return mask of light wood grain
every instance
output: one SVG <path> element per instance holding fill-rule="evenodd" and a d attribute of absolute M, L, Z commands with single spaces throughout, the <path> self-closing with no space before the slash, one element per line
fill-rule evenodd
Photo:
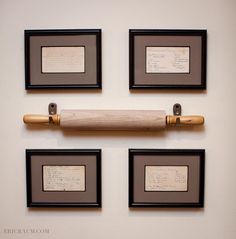
<path fill-rule="evenodd" d="M 62 110 L 60 117 L 60 123 L 61 127 L 65 128 L 69 128 L 81 130 L 157 130 L 166 127 L 166 116 L 165 111 L 139 110 L 78 110 Z"/>

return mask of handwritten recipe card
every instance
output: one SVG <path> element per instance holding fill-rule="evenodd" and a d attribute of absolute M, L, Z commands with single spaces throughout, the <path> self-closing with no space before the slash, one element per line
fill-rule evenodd
<path fill-rule="evenodd" d="M 146 166 L 145 169 L 145 191 L 187 191 L 188 187 L 188 167 L 186 166 Z"/>
<path fill-rule="evenodd" d="M 85 72 L 85 47 L 81 46 L 75 47 L 42 47 L 42 73 L 81 73 Z"/>
<path fill-rule="evenodd" d="M 189 68 L 190 56 L 190 48 L 188 47 L 146 47 L 146 73 L 189 73 L 190 67 Z"/>
<path fill-rule="evenodd" d="M 44 191 L 85 191 L 85 166 L 43 166 L 43 187 Z"/>

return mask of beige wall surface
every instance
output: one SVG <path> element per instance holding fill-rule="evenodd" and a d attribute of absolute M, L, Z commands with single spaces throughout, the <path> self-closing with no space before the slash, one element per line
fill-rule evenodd
<path fill-rule="evenodd" d="M 188 238 L 195 239 L 212 239 L 236 239 L 236 186 L 235 128 L 236 76 L 235 58 L 236 52 L 236 0 L 185 0 L 175 1 L 149 0 L 145 1 L 123 0 L 116 1 L 100 0 L 20 0 L 0 0 L 0 107 L 1 111 L 0 126 L 0 186 L 1 190 L 0 203 L 0 239 L 26 239 L 62 239 L 66 238 L 99 239 L 109 238 L 118 239 L 122 238 L 135 239 L 151 238 L 178 239 Z M 131 93 L 128 88 L 128 28 L 187 29 L 208 29 L 207 92 L 186 91 L 143 91 Z M 103 88 L 101 92 L 88 90 L 84 91 L 47 91 L 25 92 L 24 87 L 24 29 L 73 29 L 102 28 Z M 164 209 L 128 210 L 128 148 L 206 148 L 206 158 L 205 208 L 200 210 L 190 209 Z M 59 209 L 27 209 L 26 204 L 25 148 L 102 148 L 103 206 L 101 210 Z M 72 108 L 85 109 L 164 109 L 171 113 L 173 104 L 177 102 L 182 104 L 184 114 L 203 114 L 207 118 L 204 129 L 186 130 L 167 130 L 159 133 L 147 132 L 100 132 L 64 133 L 60 130 L 28 129 L 22 124 L 22 114 L 27 113 L 46 113 L 48 102 L 57 102 L 59 110 Z"/>

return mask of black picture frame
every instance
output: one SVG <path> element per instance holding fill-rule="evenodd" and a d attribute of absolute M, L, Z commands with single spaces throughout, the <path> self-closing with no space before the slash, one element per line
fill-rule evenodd
<path fill-rule="evenodd" d="M 165 29 L 130 29 L 129 32 L 129 90 L 148 89 L 181 89 L 204 90 L 206 89 L 207 49 L 207 30 L 203 29 L 182 30 L 180 29 L 175 30 Z M 189 48 L 189 57 L 188 61 L 189 65 L 189 72 L 179 73 L 159 73 L 161 72 L 149 73 L 146 72 L 146 57 L 147 59 L 146 49 L 151 46 L 158 47 L 182 47 Z"/>
<path fill-rule="evenodd" d="M 25 90 L 52 89 L 102 89 L 102 29 L 53 29 L 51 30 L 24 30 L 25 48 Z M 43 47 L 75 47 L 79 46 L 84 48 L 84 72 L 71 72 L 63 73 L 65 72 L 43 73 L 42 70 L 42 51 Z"/>
<path fill-rule="evenodd" d="M 205 149 L 129 149 L 129 207 L 132 208 L 161 207 L 176 207 L 199 208 L 204 208 L 204 185 L 205 163 Z M 149 191 L 145 190 L 145 167 L 148 166 L 187 166 L 187 190 L 179 191 L 157 190 Z"/>
<path fill-rule="evenodd" d="M 100 208 L 102 207 L 101 178 L 101 149 L 26 149 L 26 180 L 27 202 L 27 207 L 79 207 Z M 86 171 L 85 176 L 85 190 L 64 191 L 62 190 L 44 190 L 43 167 L 48 165 L 53 166 L 85 166 Z"/>

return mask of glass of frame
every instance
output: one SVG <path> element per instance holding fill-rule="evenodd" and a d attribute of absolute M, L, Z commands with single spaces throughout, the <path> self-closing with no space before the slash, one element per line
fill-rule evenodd
<path fill-rule="evenodd" d="M 207 30 L 161 30 L 155 29 L 151 30 L 131 29 L 129 31 L 129 63 L 130 71 L 129 75 L 130 81 L 129 85 L 130 89 L 206 89 L 206 48 Z"/>
<path fill-rule="evenodd" d="M 129 149 L 129 207 L 204 207 L 204 171 L 205 151 L 201 149 L 200 150 L 184 149 Z"/>
<path fill-rule="evenodd" d="M 25 30 L 25 89 L 54 89 L 101 88 L 101 29 L 87 29 L 85 30 Z"/>
<path fill-rule="evenodd" d="M 101 150 L 97 149 L 83 150 L 60 149 L 55 150 L 51 149 L 42 149 L 38 150 L 34 149 L 28 149 L 26 152 L 26 168 L 27 190 L 27 207 L 101 207 Z"/>

